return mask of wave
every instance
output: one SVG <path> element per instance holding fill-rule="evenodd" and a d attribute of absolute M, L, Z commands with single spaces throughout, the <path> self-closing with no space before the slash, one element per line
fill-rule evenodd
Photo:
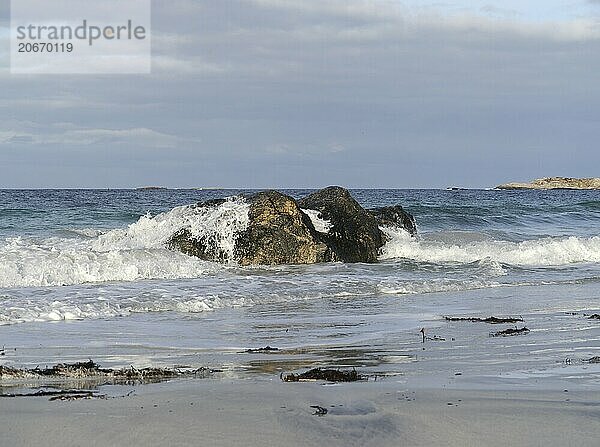
<path fill-rule="evenodd" d="M 307 209 L 301 209 L 305 214 L 309 216 L 313 225 L 317 231 L 323 233 L 327 233 L 331 230 L 332 226 L 331 222 L 329 220 L 323 219 L 321 213 L 318 211 Z"/>
<path fill-rule="evenodd" d="M 187 229 L 194 238 L 205 240 L 232 260 L 236 234 L 247 226 L 249 205 L 241 198 L 231 198 L 221 205 L 212 207 L 182 206 L 156 216 L 142 216 L 138 221 L 124 229 L 117 229 L 104 232 L 87 229 L 76 232 L 80 238 L 64 238 L 54 237 L 43 239 L 24 238 L 20 237 L 7 239 L 0 249 L 0 288 L 21 287 L 54 286 L 116 281 L 133 281 L 143 279 L 161 279 L 194 278 L 221 270 L 223 266 L 193 258 L 165 248 L 166 241 L 179 230 Z"/>
<path fill-rule="evenodd" d="M 169 284 L 161 283 L 160 287 L 150 284 L 139 283 L 126 285 L 110 284 L 100 288 L 81 286 L 67 290 L 58 289 L 52 290 L 26 289 L 0 296 L 0 326 L 22 323 L 106 319 L 129 316 L 139 314 L 173 312 L 183 314 L 196 314 L 218 310 L 252 306 L 258 304 L 296 303 L 324 299 L 352 299 L 365 293 L 338 289 L 325 292 L 316 287 L 306 291 L 302 281 L 297 288 L 290 286 L 289 282 L 267 281 L 270 287 L 264 287 L 265 293 L 257 293 L 256 288 L 244 281 L 232 287 L 223 286 L 223 282 L 218 280 L 203 282 L 201 287 L 193 278 L 185 283 Z"/>
<path fill-rule="evenodd" d="M 221 204 L 212 206 L 202 206 L 190 205 L 177 207 L 169 211 L 153 217 L 149 215 L 143 216 L 135 223 L 131 225 L 126 229 L 116 229 L 101 235 L 93 241 L 92 248 L 96 251 L 106 251 L 157 248 L 162 248 L 174 234 L 184 229 L 188 230 L 193 238 L 203 240 L 225 254 L 229 260 L 233 260 L 235 241 L 238 233 L 247 228 L 249 221 L 248 213 L 250 205 L 241 197 L 231 197 Z"/>
<path fill-rule="evenodd" d="M 391 283 L 383 283 L 378 286 L 378 292 L 385 294 L 399 295 L 412 294 L 420 294 L 442 292 L 456 292 L 486 288 L 499 287 L 506 285 L 501 283 L 493 281 L 477 280 L 441 279 L 431 279 L 433 280 L 415 281 L 410 281 Z"/>
<path fill-rule="evenodd" d="M 496 240 L 481 240 L 471 237 L 437 237 L 433 235 L 425 235 L 418 239 L 412 238 L 406 231 L 390 228 L 383 229 L 390 240 L 382 250 L 381 259 L 392 259 L 403 258 L 422 262 L 443 263 L 471 263 L 484 260 L 494 261 L 503 264 L 519 266 L 558 266 L 579 263 L 595 263 L 600 262 L 600 237 L 596 236 L 587 238 L 573 237 L 551 237 L 519 242 L 515 242 Z"/>
<path fill-rule="evenodd" d="M 585 201 L 575 204 L 578 206 L 580 206 L 587 209 L 596 210 L 600 210 L 600 201 L 595 200 L 591 200 L 589 201 Z"/>
<path fill-rule="evenodd" d="M 77 302 L 73 301 L 45 300 L 21 300 L 8 307 L 5 302 L 0 310 L 0 325 L 7 325 L 21 323 L 84 320 L 93 320 L 129 316 L 133 314 L 160 312 L 198 313 L 225 308 L 232 308 L 251 305 L 252 301 L 244 298 L 223 298 L 207 296 L 182 299 L 158 299 L 144 300 L 134 299 L 108 300 L 95 297 Z"/>

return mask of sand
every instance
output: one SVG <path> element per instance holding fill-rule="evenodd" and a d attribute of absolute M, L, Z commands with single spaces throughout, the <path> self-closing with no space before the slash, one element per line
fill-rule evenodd
<path fill-rule="evenodd" d="M 243 380 L 179 380 L 164 384 L 109 389 L 109 394 L 116 395 L 135 390 L 131 396 L 104 400 L 50 401 L 46 398 L 4 398 L 0 400 L 0 446 L 42 445 L 79 446 L 312 446 L 597 446 L 600 433 L 600 402 L 598 394 L 585 391 L 546 390 L 542 388 L 531 390 L 480 390 L 413 387 L 392 377 L 383 381 L 330 385 L 315 383 L 286 383 L 258 378 Z M 327 415 L 315 416 L 311 404 L 327 408 Z"/>

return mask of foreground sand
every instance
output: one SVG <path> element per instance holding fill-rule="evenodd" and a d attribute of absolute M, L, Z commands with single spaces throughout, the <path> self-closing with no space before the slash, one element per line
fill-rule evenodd
<path fill-rule="evenodd" d="M 50 402 L 47 398 L 4 398 L 0 400 L 0 446 L 50 445 L 55 446 L 312 446 L 595 446 L 600 444 L 600 401 L 598 394 L 582 391 L 486 391 L 409 388 L 406 384 L 390 379 L 380 382 L 327 385 L 315 383 L 283 383 L 276 380 L 214 380 L 210 379 L 136 387 L 132 396 L 105 400 L 59 401 Z M 328 408 L 326 416 L 315 416 L 311 404 Z M 115 394 L 126 393 L 135 388 L 114 389 Z"/>

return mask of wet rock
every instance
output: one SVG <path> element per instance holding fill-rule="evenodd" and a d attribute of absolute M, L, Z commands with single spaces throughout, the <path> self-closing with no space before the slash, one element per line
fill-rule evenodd
<path fill-rule="evenodd" d="M 330 249 L 332 260 L 352 263 L 357 262 L 373 263 L 377 261 L 379 250 L 385 243 L 385 237 L 378 225 L 374 216 L 361 207 L 346 189 L 334 186 L 316 192 L 302 199 L 298 203 L 302 209 L 318 210 L 323 218 L 331 223 L 331 228 L 328 233 L 322 233 L 321 238 Z"/>
<path fill-rule="evenodd" d="M 314 193 L 298 201 L 277 191 L 266 191 L 244 198 L 247 214 L 240 215 L 239 208 L 231 214 L 219 207 L 232 200 L 214 200 L 194 205 L 199 221 L 210 217 L 215 213 L 222 212 L 221 218 L 227 221 L 216 230 L 203 228 L 193 234 L 191 229 L 186 227 L 178 231 L 168 239 L 167 247 L 204 260 L 219 262 L 236 262 L 242 265 L 310 264 L 333 261 L 375 263 L 386 240 L 386 236 L 379 226 L 392 226 L 404 228 L 413 235 L 417 232 L 414 218 L 399 206 L 385 207 L 367 211 L 356 201 L 346 189 L 339 187 L 330 187 Z M 318 232 L 312 219 L 317 222 Z"/>
<path fill-rule="evenodd" d="M 416 236 L 417 232 L 416 222 L 413 216 L 404 210 L 402 206 L 398 205 L 392 206 L 375 208 L 367 210 L 370 214 L 374 216 L 379 227 L 396 227 L 404 229 L 412 235 L 410 236 Z"/>
<path fill-rule="evenodd" d="M 215 241 L 208 239 L 195 237 L 188 228 L 183 228 L 171 236 L 166 245 L 170 249 L 179 251 L 189 256 L 193 256 L 207 261 L 224 262 L 230 261 L 227 253 L 219 248 Z M 224 199 L 213 199 L 191 206 L 194 208 L 215 208 L 224 204 L 227 201 Z"/>
<path fill-rule="evenodd" d="M 240 234 L 236 242 L 236 260 L 242 265 L 314 264 L 331 260 L 331 253 L 326 244 L 321 240 L 310 219 L 300 208 L 294 199 L 277 191 L 265 191 L 250 197 L 249 223 L 248 228 Z"/>

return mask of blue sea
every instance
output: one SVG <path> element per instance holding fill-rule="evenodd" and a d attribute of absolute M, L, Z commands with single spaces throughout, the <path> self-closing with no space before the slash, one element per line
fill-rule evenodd
<path fill-rule="evenodd" d="M 219 368 L 226 376 L 243 377 L 249 374 L 276 376 L 281 372 L 314 366 L 356 367 L 373 374 L 413 377 L 466 375 L 477 379 L 550 376 L 596 387 L 600 384 L 600 369 L 585 360 L 600 355 L 600 321 L 588 317 L 600 311 L 600 191 L 398 190 L 352 190 L 353 196 L 365 207 L 400 204 L 417 219 L 418 235 L 415 239 L 396 227 L 386 229 L 389 239 L 377 264 L 351 264 L 335 263 L 307 266 L 241 267 L 232 262 L 221 264 L 207 262 L 167 249 L 164 242 L 176 231 L 186 226 L 213 238 L 225 252 L 232 250 L 236 232 L 246 224 L 247 204 L 240 196 L 251 190 L 1 190 L 0 195 L 0 346 L 6 347 L 0 365 L 24 367 L 92 359 L 105 366 L 191 365 Z M 492 332 L 514 326 L 446 321 L 445 316 L 493 316 L 519 316 L 530 333 L 512 337 L 491 337 Z M 225 210 L 199 213 L 187 205 L 220 197 L 232 197 Z M 278 347 L 279 352 L 247 354 L 247 348 Z M 310 190 L 286 190 L 297 199 L 309 194 Z M 422 343 L 420 329 L 425 328 L 427 343 Z"/>

